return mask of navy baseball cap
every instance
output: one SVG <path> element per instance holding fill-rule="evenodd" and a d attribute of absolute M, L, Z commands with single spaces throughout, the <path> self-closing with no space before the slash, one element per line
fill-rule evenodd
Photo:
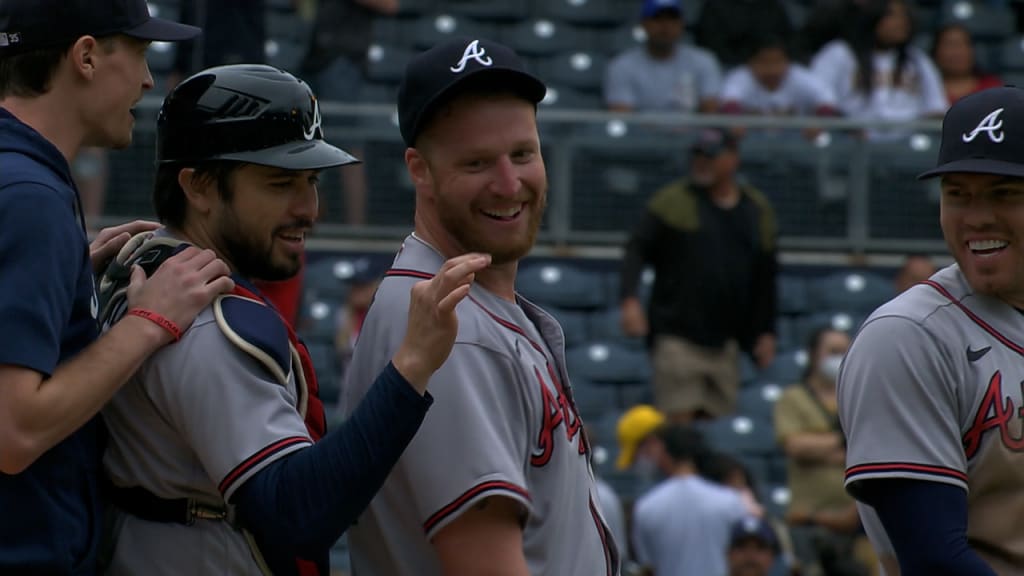
<path fill-rule="evenodd" d="M 200 28 L 158 18 L 151 18 L 146 0 L 0 0 L 0 55 L 4 55 L 61 45 L 87 35 L 99 37 L 121 34 L 149 41 L 179 41 L 194 38 L 201 33 Z"/>
<path fill-rule="evenodd" d="M 770 547 L 774 550 L 777 550 L 779 545 L 775 531 L 766 519 L 753 516 L 747 516 L 734 523 L 731 531 L 730 544 L 730 548 L 734 547 L 744 542 L 752 540 L 758 541 Z"/>
<path fill-rule="evenodd" d="M 964 97 L 953 104 L 947 112 L 943 121 L 941 146 L 936 168 L 923 173 L 917 178 L 925 179 L 953 172 L 977 173 L 1024 177 L 1024 90 L 1010 86 L 987 89 Z"/>
<path fill-rule="evenodd" d="M 727 130 L 715 128 L 704 128 L 699 131 L 696 138 L 690 147 L 691 153 L 698 153 L 707 156 L 714 157 L 719 155 L 723 151 L 727 149 L 734 150 L 738 147 L 738 140 L 733 133 Z"/>
<path fill-rule="evenodd" d="M 484 39 L 455 38 L 443 42 L 414 57 L 408 64 L 398 91 L 398 110 L 400 131 L 405 142 L 409 147 L 413 147 L 418 136 L 438 108 L 457 94 L 459 88 L 467 85 L 467 81 L 471 79 L 489 87 L 504 88 L 535 104 L 544 98 L 547 89 L 543 82 L 526 71 L 525 66 L 513 50 L 499 43 Z"/>
<path fill-rule="evenodd" d="M 678 16 L 682 17 L 683 13 L 681 2 L 678 0 L 643 0 L 642 13 L 642 18 L 651 18 L 664 12 L 674 13 Z"/>

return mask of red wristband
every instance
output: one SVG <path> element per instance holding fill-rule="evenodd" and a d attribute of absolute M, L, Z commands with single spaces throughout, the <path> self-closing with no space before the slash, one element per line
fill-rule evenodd
<path fill-rule="evenodd" d="M 181 329 L 173 322 L 165 317 L 155 312 L 149 310 L 138 308 L 131 308 L 126 314 L 140 317 L 148 320 L 158 325 L 168 331 L 172 336 L 175 342 L 180 340 L 182 333 Z"/>

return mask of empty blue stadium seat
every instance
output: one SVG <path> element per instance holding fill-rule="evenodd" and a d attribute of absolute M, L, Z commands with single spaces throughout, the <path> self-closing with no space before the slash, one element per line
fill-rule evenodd
<path fill-rule="evenodd" d="M 539 60 L 538 75 L 546 81 L 581 90 L 600 93 L 608 60 L 604 54 L 583 50 L 571 50 L 546 56 Z"/>
<path fill-rule="evenodd" d="M 494 26 L 467 18 L 453 13 L 426 14 L 419 18 L 416 28 L 414 43 L 416 47 L 426 49 L 454 37 L 491 38 L 496 36 Z"/>
<path fill-rule="evenodd" d="M 1015 35 L 1005 39 L 1002 43 L 999 59 L 1003 72 L 1015 72 L 1024 71 L 1024 35 Z M 1021 88 L 1021 84 L 1015 84 Z"/>
<path fill-rule="evenodd" d="M 265 53 L 267 64 L 286 70 L 297 70 L 305 54 L 305 45 L 299 40 L 292 38 L 281 38 L 269 38 L 266 43 L 265 48 Z"/>
<path fill-rule="evenodd" d="M 764 457 L 777 453 L 778 449 L 775 441 L 773 426 L 771 420 L 757 419 L 746 416 L 727 416 L 708 421 L 698 422 L 695 427 L 701 431 L 709 447 L 717 451 L 739 457 L 759 456 Z"/>
<path fill-rule="evenodd" d="M 594 110 L 603 108 L 603 101 L 600 95 L 593 92 L 583 91 L 568 87 L 548 86 L 545 97 L 540 103 L 542 109 L 551 109 Z"/>
<path fill-rule="evenodd" d="M 337 325 L 337 320 L 340 302 L 325 298 L 310 298 L 304 300 L 300 306 L 298 322 L 296 328 L 299 335 L 308 341 L 332 342 L 335 336 Z"/>
<path fill-rule="evenodd" d="M 650 381 L 651 369 L 647 354 L 641 351 L 629 349 L 612 342 L 592 342 L 571 348 L 567 353 L 567 360 L 570 378 L 582 378 L 589 381 L 602 384 L 644 385 Z"/>
<path fill-rule="evenodd" d="M 1002 39 L 1012 35 L 1015 31 L 1016 18 L 1011 8 L 1007 6 L 999 6 L 982 0 L 954 0 L 945 2 L 940 15 L 940 24 L 946 24 L 955 23 L 964 26 L 975 40 L 996 39 Z"/>
<path fill-rule="evenodd" d="M 309 35 L 311 31 L 311 24 L 296 12 L 290 10 L 286 11 L 268 9 L 265 13 L 266 34 L 268 38 L 287 39 L 302 43 Z"/>
<path fill-rule="evenodd" d="M 797 334 L 805 346 L 815 330 L 826 327 L 848 333 L 851 337 L 856 334 L 866 315 L 839 311 L 821 311 L 807 316 L 801 317 Z"/>
<path fill-rule="evenodd" d="M 595 309 L 601 307 L 605 301 L 604 287 L 598 274 L 577 267 L 569 263 L 554 262 L 550 263 L 532 263 L 521 266 L 517 275 L 517 291 L 525 297 L 540 306 L 555 306 L 568 309 Z"/>
<path fill-rule="evenodd" d="M 759 497 L 760 502 L 765 508 L 766 513 L 769 517 L 781 520 L 785 520 L 791 498 L 791 494 L 788 488 L 784 485 L 774 485 L 771 484 L 761 487 Z"/>
<path fill-rule="evenodd" d="M 938 134 L 915 134 L 904 139 L 893 141 L 874 142 L 868 149 L 869 170 L 868 199 L 869 237 L 875 240 L 886 239 L 941 239 L 941 230 L 939 226 L 939 197 L 940 191 L 938 179 L 918 181 L 915 176 L 926 170 L 934 167 L 939 143 Z"/>
<path fill-rule="evenodd" d="M 306 344 L 316 373 L 320 398 L 326 403 L 336 403 L 340 395 L 340 378 L 339 361 L 332 341 L 308 341 Z"/>
<path fill-rule="evenodd" d="M 447 10 L 453 13 L 482 20 L 501 22 L 514 21 L 527 17 L 530 8 L 528 0 L 446 0 L 443 4 L 442 10 Z"/>
<path fill-rule="evenodd" d="M 775 455 L 769 456 L 768 460 L 769 466 L 769 482 L 775 484 L 786 485 L 788 480 L 787 459 L 789 458 L 782 452 L 780 446 L 780 452 Z"/>
<path fill-rule="evenodd" d="M 614 305 L 590 313 L 588 317 L 588 333 L 591 340 L 616 342 L 633 349 L 644 349 L 645 345 L 644 338 L 625 337 L 621 327 L 621 310 L 619 306 Z"/>
<path fill-rule="evenodd" d="M 374 19 L 372 30 L 372 43 L 407 48 L 414 48 L 417 28 L 420 20 L 416 17 L 382 17 Z"/>
<path fill-rule="evenodd" d="M 355 274 L 359 266 L 366 266 L 361 264 L 359 258 L 344 256 L 326 256 L 310 261 L 306 266 L 303 273 L 303 293 L 305 299 L 325 299 L 340 303 L 344 301 L 348 293 L 348 282 Z"/>
<path fill-rule="evenodd" d="M 570 50 L 579 45 L 579 38 L 583 32 L 570 25 L 546 18 L 530 18 L 530 19 L 500 28 L 499 32 L 501 41 L 523 56 L 546 56 Z"/>
<path fill-rule="evenodd" d="M 807 364 L 807 352 L 802 349 L 787 351 L 782 351 L 777 354 L 772 364 L 760 372 L 758 379 L 765 383 L 773 383 L 783 387 L 800 381 L 803 371 Z"/>
<path fill-rule="evenodd" d="M 599 421 L 611 414 L 618 413 L 616 390 L 610 386 L 595 383 L 587 379 L 582 375 L 577 375 L 570 367 L 569 374 L 573 392 L 573 396 L 578 413 L 584 422 Z M 602 441 L 608 443 L 607 439 Z"/>
<path fill-rule="evenodd" d="M 777 288 L 778 312 L 781 314 L 799 314 L 807 312 L 809 307 L 809 296 L 805 278 L 799 275 L 782 273 L 777 275 Z"/>
<path fill-rule="evenodd" d="M 839 271 L 811 281 L 810 287 L 817 310 L 840 310 L 855 314 L 866 315 L 896 295 L 893 283 L 890 279 L 873 272 L 856 270 L 857 271 Z"/>
<path fill-rule="evenodd" d="M 417 52 L 413 49 L 400 46 L 374 43 L 367 49 L 366 68 L 366 76 L 368 80 L 375 82 L 398 84 L 404 76 L 406 67 L 409 61 Z"/>
<path fill-rule="evenodd" d="M 619 24 L 625 21 L 636 21 L 639 17 L 639 6 L 631 2 L 623 2 L 619 0 L 545 0 L 536 3 L 535 9 L 539 14 L 573 23 L 592 25 L 610 25 Z"/>
<path fill-rule="evenodd" d="M 646 34 L 642 26 L 635 22 L 626 22 L 609 29 L 595 33 L 599 38 L 591 45 L 593 49 L 603 52 L 611 58 L 631 49 L 645 46 Z"/>
<path fill-rule="evenodd" d="M 781 395 L 783 390 L 782 385 L 774 383 L 764 383 L 742 388 L 739 392 L 736 409 L 737 414 L 760 420 L 772 420 L 773 418 L 775 404 Z"/>

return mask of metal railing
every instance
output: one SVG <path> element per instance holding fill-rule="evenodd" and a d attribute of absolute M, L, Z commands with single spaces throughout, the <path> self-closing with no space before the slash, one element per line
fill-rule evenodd
<path fill-rule="evenodd" d="M 865 122 L 839 118 L 762 117 L 641 113 L 625 115 L 591 110 L 566 110 L 542 106 L 538 116 L 549 183 L 549 204 L 538 242 L 551 246 L 619 247 L 641 214 L 648 197 L 663 185 L 686 174 L 687 146 L 700 127 L 746 128 L 741 147 L 741 178 L 763 191 L 773 204 L 778 218 L 781 248 L 788 252 L 893 253 L 945 251 L 938 225 L 937 183 L 915 181 L 916 174 L 934 165 L 939 148 L 939 120 L 908 123 Z M 359 178 L 343 177 L 338 170 L 325 175 L 320 197 L 326 209 L 315 235 L 322 241 L 337 239 L 391 240 L 403 237 L 411 227 L 415 195 L 404 169 L 403 152 L 394 105 L 350 104 L 324 102 L 321 107 L 327 139 L 354 152 L 365 161 L 358 169 L 365 180 L 365 212 L 359 225 L 350 223 L 360 218 L 346 211 L 346 196 L 359 189 Z M 149 197 L 152 185 L 156 111 L 161 99 L 151 96 L 140 104 L 133 148 L 111 153 L 108 193 L 103 224 L 138 217 L 150 217 Z"/>

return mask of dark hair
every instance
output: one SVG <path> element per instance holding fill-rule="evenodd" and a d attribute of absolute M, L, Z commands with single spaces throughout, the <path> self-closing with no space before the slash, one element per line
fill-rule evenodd
<path fill-rule="evenodd" d="M 11 97 L 31 98 L 46 94 L 51 88 L 51 84 L 59 66 L 77 40 L 75 39 L 55 46 L 40 48 L 7 56 L 0 56 L 0 99 Z M 96 37 L 99 45 L 107 52 L 112 51 L 115 46 L 117 36 Z"/>
<path fill-rule="evenodd" d="M 934 63 L 938 66 L 938 62 L 936 57 L 938 48 L 940 41 L 945 34 L 954 30 L 958 30 L 966 34 L 970 45 L 974 49 L 974 40 L 968 28 L 959 23 L 953 22 L 938 27 L 935 31 L 932 37 L 930 55 Z M 977 61 L 977 53 L 975 48 L 974 60 L 972 67 L 971 73 L 976 76 L 982 76 L 985 72 L 979 65 Z"/>
<path fill-rule="evenodd" d="M 158 167 L 153 192 L 153 204 L 157 217 L 161 223 L 178 229 L 185 223 L 186 203 L 184 192 L 178 182 L 178 175 L 182 169 L 190 167 L 194 168 L 193 180 L 197 182 L 208 181 L 215 182 L 221 198 L 229 202 L 232 197 L 232 181 L 234 173 L 242 166 L 241 162 L 217 160 L 213 160 L 190 166 L 179 163 L 164 164 Z"/>
<path fill-rule="evenodd" d="M 876 30 L 878 25 L 884 17 L 890 5 L 897 3 L 902 4 L 907 12 L 910 30 L 905 41 L 895 48 L 897 53 L 893 81 L 893 85 L 897 86 L 901 83 L 906 72 L 909 58 L 909 47 L 914 34 L 914 17 L 911 3 L 907 0 L 867 0 L 862 6 L 844 34 L 845 39 L 854 53 L 857 64 L 856 86 L 864 95 L 870 95 L 874 87 L 874 53 L 877 41 Z"/>
<path fill-rule="evenodd" d="M 762 52 L 768 50 L 776 49 L 781 50 L 789 57 L 790 55 L 790 50 L 788 42 L 778 34 L 770 33 L 764 33 L 756 36 L 750 44 L 749 52 L 746 56 L 746 61 L 752 59 Z"/>
<path fill-rule="evenodd" d="M 708 451 L 702 434 L 690 426 L 674 424 L 659 428 L 656 433 L 663 443 L 667 454 L 674 462 L 691 462 L 696 464 L 705 458 Z"/>
<path fill-rule="evenodd" d="M 815 354 L 827 334 L 832 333 L 842 333 L 844 332 L 829 325 L 824 325 L 816 328 L 810 335 L 806 343 L 807 363 L 801 377 L 801 382 L 806 383 L 808 379 L 817 367 L 816 365 Z"/>
<path fill-rule="evenodd" d="M 700 474 L 709 481 L 719 484 L 725 485 L 730 475 L 739 472 L 743 477 L 745 482 L 753 493 L 757 494 L 757 488 L 755 480 L 747 467 L 737 458 L 731 455 L 719 452 L 707 452 L 698 466 Z"/>

